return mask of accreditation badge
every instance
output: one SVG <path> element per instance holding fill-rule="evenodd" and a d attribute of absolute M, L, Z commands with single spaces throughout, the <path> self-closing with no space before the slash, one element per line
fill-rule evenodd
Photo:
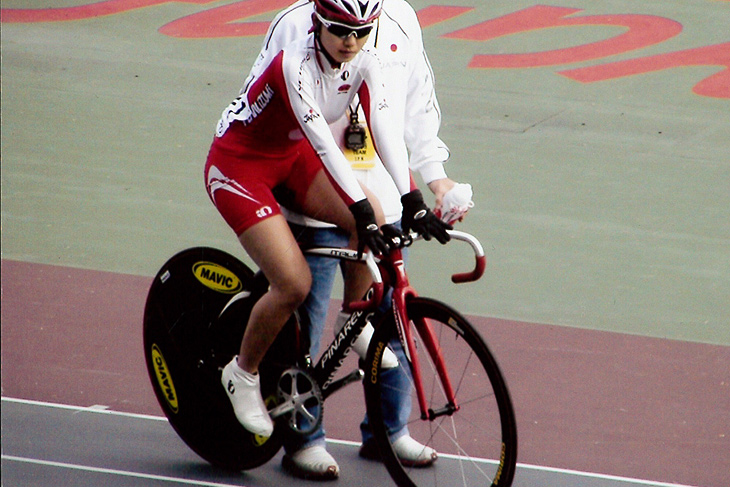
<path fill-rule="evenodd" d="M 375 152 L 370 133 L 367 127 L 365 125 L 365 146 L 359 149 L 344 148 L 344 154 L 350 163 L 353 170 L 367 170 L 375 168 Z"/>

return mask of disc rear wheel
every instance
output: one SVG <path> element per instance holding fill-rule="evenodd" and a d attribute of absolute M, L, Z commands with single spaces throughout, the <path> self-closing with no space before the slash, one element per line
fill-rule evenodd
<path fill-rule="evenodd" d="M 144 315 L 144 346 L 149 377 L 159 403 L 170 424 L 189 447 L 211 464 L 231 470 L 246 470 L 262 465 L 275 455 L 281 446 L 286 427 L 277 426 L 272 437 L 266 439 L 249 433 L 238 422 L 220 381 L 222 368 L 237 354 L 251 308 L 261 294 L 252 271 L 234 257 L 217 249 L 200 247 L 186 250 L 171 258 L 157 274 L 149 292 Z M 297 356 L 295 335 L 297 322 L 293 317 L 285 326 L 260 366 L 262 394 L 270 408 L 277 404 L 277 384 L 281 372 L 293 366 Z"/>

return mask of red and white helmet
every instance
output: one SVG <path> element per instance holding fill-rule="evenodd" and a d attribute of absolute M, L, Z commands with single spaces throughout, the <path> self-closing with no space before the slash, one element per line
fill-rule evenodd
<path fill-rule="evenodd" d="M 384 0 L 314 0 L 316 11 L 323 17 L 329 20 L 343 23 L 348 25 L 357 26 L 371 23 L 379 16 L 382 10 L 382 4 Z"/>

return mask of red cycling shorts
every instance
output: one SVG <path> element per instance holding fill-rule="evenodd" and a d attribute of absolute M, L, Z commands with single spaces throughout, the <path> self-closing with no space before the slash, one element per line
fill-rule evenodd
<path fill-rule="evenodd" d="M 264 151 L 247 142 L 232 127 L 221 137 L 215 137 L 209 152 L 205 168 L 206 189 L 212 201 L 225 220 L 238 236 L 256 223 L 274 215 L 282 213 L 272 192 L 273 188 L 283 184 L 291 191 L 295 204 L 302 205 L 307 191 L 316 175 L 323 167 L 316 153 L 306 139 L 292 143 L 284 151 L 268 150 Z"/>

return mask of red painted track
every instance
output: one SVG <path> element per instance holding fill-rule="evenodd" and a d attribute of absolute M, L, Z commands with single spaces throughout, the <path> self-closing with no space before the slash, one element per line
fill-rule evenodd
<path fill-rule="evenodd" d="M 517 410 L 520 439 L 520 462 L 642 479 L 714 487 L 725 486 L 730 468 L 730 347 L 726 347 L 492 319 L 473 317 L 498 359 L 506 375 Z M 2 396 L 87 406 L 101 404 L 120 411 L 161 415 L 147 378 L 142 349 L 141 325 L 145 298 L 151 278 L 3 260 L 2 269 Z M 333 396 L 328 403 L 327 433 L 333 438 L 358 441 L 358 424 L 340 424 L 338 411 L 364 410 L 361 393 L 355 389 Z"/>

